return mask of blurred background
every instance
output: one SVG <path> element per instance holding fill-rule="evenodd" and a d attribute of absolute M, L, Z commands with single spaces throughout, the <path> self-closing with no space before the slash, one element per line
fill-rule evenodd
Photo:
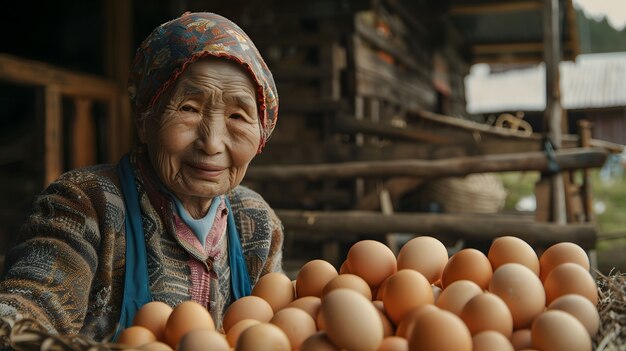
<path fill-rule="evenodd" d="M 528 241 L 538 252 L 557 241 L 573 241 L 586 248 L 600 271 L 626 270 L 626 181 L 624 177 L 626 133 L 626 3 L 619 0 L 446 0 L 440 1 L 416 0 L 221 1 L 199 0 L 43 0 L 31 2 L 3 2 L 0 13 L 0 224 L 0 253 L 6 252 L 28 213 L 34 196 L 63 171 L 96 163 L 114 162 L 136 142 L 125 88 L 127 72 L 136 48 L 155 27 L 189 10 L 221 13 L 241 26 L 261 51 L 277 81 L 281 105 L 278 126 L 265 151 L 255 159 L 244 183 L 262 194 L 282 219 L 286 231 L 285 266 L 288 272 L 313 258 L 324 258 L 338 267 L 350 244 L 365 237 L 383 241 L 395 250 L 414 235 L 433 235 L 446 243 L 452 252 L 463 246 L 483 249 L 498 235 L 517 235 Z"/>

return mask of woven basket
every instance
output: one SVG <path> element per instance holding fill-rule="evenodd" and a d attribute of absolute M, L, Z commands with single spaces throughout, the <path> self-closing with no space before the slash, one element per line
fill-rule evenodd
<path fill-rule="evenodd" d="M 422 196 L 428 202 L 438 204 L 442 211 L 448 213 L 497 213 L 503 208 L 507 194 L 500 180 L 494 175 L 490 173 L 482 173 L 480 174 L 473 174 L 463 177 L 452 177 L 434 181 L 426 185 Z"/>

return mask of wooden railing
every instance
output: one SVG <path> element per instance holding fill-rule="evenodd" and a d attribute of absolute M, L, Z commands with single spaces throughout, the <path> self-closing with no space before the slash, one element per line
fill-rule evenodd
<path fill-rule="evenodd" d="M 101 103 L 105 105 L 106 132 L 105 153 L 108 161 L 116 161 L 123 151 L 127 149 L 130 143 L 130 134 L 128 118 L 123 118 L 125 105 L 121 103 L 127 96 L 113 81 L 97 76 L 74 72 L 43 63 L 20 58 L 0 53 L 0 81 L 41 89 L 43 98 L 44 160 L 44 183 L 47 184 L 55 179 L 67 168 L 79 167 L 95 163 L 97 159 L 97 130 L 93 116 L 93 103 Z M 73 102 L 74 108 L 73 122 L 69 129 L 70 135 L 63 135 L 63 98 L 68 98 Z M 65 162 L 63 146 L 65 137 L 69 139 L 71 162 Z"/>

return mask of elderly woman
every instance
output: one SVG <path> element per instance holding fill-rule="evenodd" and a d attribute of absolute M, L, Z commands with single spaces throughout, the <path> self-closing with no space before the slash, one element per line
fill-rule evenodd
<path fill-rule="evenodd" d="M 262 149 L 276 124 L 278 100 L 272 76 L 256 48 L 244 32 L 231 21 L 212 13 L 188 13 L 155 29 L 138 50 L 129 77 L 129 91 L 141 143 L 116 165 L 102 165 L 70 171 L 49 186 L 36 200 L 19 242 L 8 255 L 5 279 L 0 284 L 0 315 L 24 315 L 32 317 L 51 330 L 64 335 L 81 334 L 99 340 L 112 335 L 118 326 L 128 326 L 137 308 L 149 301 L 162 301 L 171 306 L 190 299 L 207 307 L 219 328 L 226 308 L 235 299 L 250 294 L 251 286 L 265 273 L 281 270 L 282 227 L 277 217 L 260 195 L 240 185 L 250 162 Z"/>

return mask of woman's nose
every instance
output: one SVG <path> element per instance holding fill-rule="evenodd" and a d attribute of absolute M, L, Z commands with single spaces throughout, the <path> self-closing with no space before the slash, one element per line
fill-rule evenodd
<path fill-rule="evenodd" d="M 219 154 L 225 150 L 225 141 L 227 137 L 227 130 L 224 122 L 222 118 L 210 117 L 212 118 L 206 118 L 199 126 L 199 136 L 196 141 L 197 147 L 209 155 Z"/>

